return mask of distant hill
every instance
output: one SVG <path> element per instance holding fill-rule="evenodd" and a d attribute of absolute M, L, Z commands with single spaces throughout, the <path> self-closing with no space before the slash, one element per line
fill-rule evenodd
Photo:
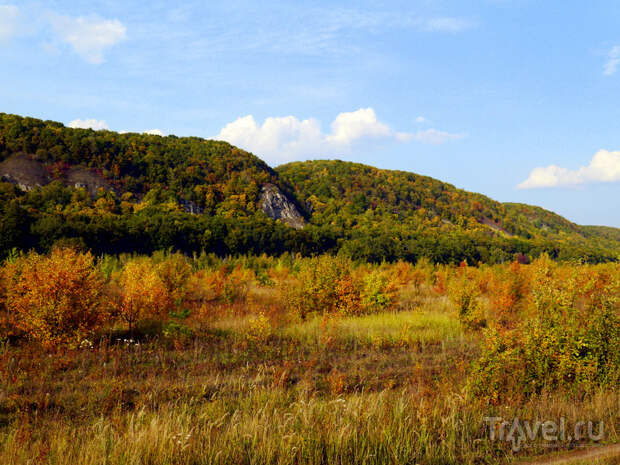
<path fill-rule="evenodd" d="M 4 175 L 10 182 L 11 174 L 20 175 L 28 182 L 39 185 L 55 180 L 71 182 L 74 171 L 91 172 L 91 184 L 95 181 L 108 185 L 117 192 L 130 192 L 139 197 L 154 189 L 165 190 L 168 197 L 193 202 L 202 210 L 213 213 L 222 207 L 225 211 L 254 212 L 262 186 L 269 183 L 279 185 L 278 176 L 267 164 L 255 156 L 224 142 L 188 137 L 162 136 L 131 133 L 117 133 L 112 131 L 68 128 L 60 123 L 0 113 L 0 159 L 6 169 Z"/>
<path fill-rule="evenodd" d="M 256 156 L 226 143 L 193 137 L 176 137 L 67 128 L 60 123 L 0 113 L 0 256 L 7 255 L 12 248 L 47 250 L 55 244 L 69 243 L 103 253 L 142 252 L 171 248 L 191 253 L 205 251 L 219 254 L 256 253 L 342 253 L 361 260 L 416 260 L 423 256 L 439 262 L 498 262 L 535 256 L 545 251 L 557 259 L 616 260 L 620 254 L 620 229 L 577 225 L 545 209 L 518 204 L 502 204 L 479 194 L 467 192 L 429 177 L 401 171 L 382 170 L 360 164 L 337 161 L 292 162 L 274 170 Z"/>
<path fill-rule="evenodd" d="M 508 249 L 520 250 L 524 244 L 527 251 L 544 250 L 559 258 L 599 257 L 616 258 L 620 255 L 620 230 L 615 228 L 579 226 L 556 214 L 538 207 L 511 203 L 500 203 L 480 194 L 468 192 L 429 177 L 402 171 L 384 170 L 352 162 L 318 160 L 285 164 L 276 169 L 282 179 L 294 188 L 295 195 L 311 214 L 309 222 L 318 225 L 331 225 L 340 227 L 344 234 L 368 246 L 368 241 L 362 240 L 365 235 L 373 238 L 371 246 L 387 255 L 407 254 L 407 248 L 415 255 L 418 248 L 426 246 L 418 238 L 446 237 L 453 241 L 454 247 L 475 247 L 483 243 L 488 250 L 479 254 L 481 258 L 492 261 L 491 253 L 501 254 Z M 373 252 L 369 249 L 359 251 L 362 255 Z M 401 250 L 391 250 L 400 244 Z"/>

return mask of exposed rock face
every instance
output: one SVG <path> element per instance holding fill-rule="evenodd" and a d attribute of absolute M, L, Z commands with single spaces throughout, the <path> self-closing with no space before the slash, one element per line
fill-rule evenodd
<path fill-rule="evenodd" d="M 50 182 L 49 176 L 44 167 L 40 162 L 30 159 L 27 155 L 19 154 L 11 157 L 0 163 L 0 180 L 14 184 L 24 191 L 29 191 L 37 187 L 42 187 Z"/>
<path fill-rule="evenodd" d="M 197 214 L 201 214 L 203 213 L 203 209 L 193 202 L 182 199 L 178 201 L 183 208 L 185 212 L 196 215 Z"/>
<path fill-rule="evenodd" d="M 280 220 L 294 228 L 301 229 L 305 225 L 305 221 L 303 217 L 299 212 L 296 207 L 280 190 L 277 186 L 270 184 L 266 184 L 261 188 L 260 202 L 262 210 L 271 218 L 275 220 Z"/>
<path fill-rule="evenodd" d="M 65 184 L 77 188 L 85 188 L 92 196 L 96 195 L 99 189 L 110 191 L 118 192 L 100 176 L 86 168 L 79 166 L 71 166 L 66 175 Z"/>
<path fill-rule="evenodd" d="M 45 164 L 24 154 L 18 154 L 12 156 L 0 163 L 0 180 L 14 184 L 24 191 L 30 191 L 38 187 L 44 186 L 55 180 L 60 180 L 64 184 L 71 187 L 86 189 L 92 196 L 96 195 L 99 189 L 116 192 L 117 191 L 98 174 L 93 172 L 87 168 L 80 166 L 70 166 L 61 176 L 56 178 L 52 177 L 47 169 Z"/>

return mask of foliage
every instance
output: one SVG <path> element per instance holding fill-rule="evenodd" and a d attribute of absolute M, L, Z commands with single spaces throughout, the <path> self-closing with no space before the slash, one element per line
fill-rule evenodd
<path fill-rule="evenodd" d="M 113 304 L 115 308 L 115 314 L 127 323 L 131 332 L 140 321 L 152 319 L 164 319 L 172 307 L 171 295 L 166 285 L 149 259 L 134 259 L 126 264 L 122 270 L 114 277 L 112 291 L 114 295 Z"/>
<path fill-rule="evenodd" d="M 245 254 L 337 254 L 356 260 L 377 263 L 402 260 L 414 263 L 424 258 L 436 263 L 507 263 L 518 257 L 525 262 L 546 252 L 556 260 L 616 261 L 620 253 L 620 235 L 617 229 L 578 226 L 553 213 L 527 205 L 499 203 L 481 195 L 464 191 L 426 176 L 337 161 L 316 161 L 283 165 L 273 170 L 253 155 L 223 142 L 172 136 L 165 137 L 68 128 L 59 123 L 0 113 L 0 163 L 12 163 L 13 169 L 32 178 L 30 184 L 48 184 L 25 193 L 12 183 L 0 182 L 0 258 L 6 257 L 11 249 L 49 251 L 56 244 L 72 245 L 99 254 L 139 253 L 148 254 L 163 250 L 177 250 L 187 254 L 206 252 L 221 256 Z M 260 208 L 260 190 L 266 184 L 276 184 L 311 220 L 302 230 L 295 230 L 267 217 Z"/>
<path fill-rule="evenodd" d="M 354 314 L 359 312 L 359 291 L 353 280 L 350 271 L 351 263 L 344 258 L 323 255 L 304 261 L 297 277 L 298 281 L 295 285 L 290 287 L 288 293 L 291 306 L 299 315 L 303 319 L 313 313 L 319 314 L 341 312 Z"/>
<path fill-rule="evenodd" d="M 392 306 L 394 302 L 396 286 L 390 282 L 390 278 L 387 272 L 383 270 L 373 270 L 364 276 L 361 297 L 362 302 L 367 312 L 376 312 L 384 310 Z"/>
<path fill-rule="evenodd" d="M 17 329 L 24 332 L 28 337 L 50 347 L 67 344 L 76 346 L 83 340 L 91 336 L 106 320 L 107 308 L 103 294 L 103 280 L 94 266 L 94 257 L 89 253 L 80 253 L 70 249 L 54 249 L 49 256 L 43 256 L 33 252 L 20 257 L 12 263 L 7 263 L 3 271 L 3 281 L 6 288 L 5 301 L 8 312 L 8 321 Z"/>
<path fill-rule="evenodd" d="M 467 192 L 429 177 L 401 171 L 383 170 L 356 163 L 320 160 L 285 164 L 276 168 L 283 181 L 292 186 L 301 204 L 307 205 L 312 213 L 310 220 L 313 225 L 328 227 L 342 238 L 340 251 L 353 259 L 377 262 L 403 259 L 413 263 L 424 256 L 434 262 L 449 263 L 470 262 L 501 263 L 511 261 L 518 253 L 536 257 L 544 252 L 563 260 L 584 258 L 588 261 L 607 261 L 617 259 L 619 250 L 618 235 L 608 231 L 578 226 L 553 213 L 540 208 L 517 204 L 502 204 L 479 194 Z"/>
<path fill-rule="evenodd" d="M 481 294 L 478 284 L 476 281 L 475 270 L 471 270 L 464 261 L 456 271 L 456 275 L 450 282 L 448 293 L 458 312 L 459 319 L 464 326 L 471 329 L 475 329 L 486 326 L 486 320 L 480 300 Z"/>
<path fill-rule="evenodd" d="M 471 376 L 471 392 L 497 402 L 510 396 L 525 397 L 562 388 L 588 392 L 600 385 L 616 385 L 620 380 L 620 354 L 617 349 L 620 345 L 620 274 L 617 267 L 599 269 L 559 267 L 547 257 L 542 257 L 533 264 L 532 304 L 529 318 L 520 319 L 514 328 L 506 329 L 499 326 L 492 328 L 486 332 L 482 354 Z"/>
<path fill-rule="evenodd" d="M 186 257 L 179 253 L 175 253 L 164 257 L 155 267 L 156 271 L 164 286 L 169 297 L 176 305 L 180 305 L 184 298 L 187 290 L 187 285 L 192 273 L 191 266 Z"/>

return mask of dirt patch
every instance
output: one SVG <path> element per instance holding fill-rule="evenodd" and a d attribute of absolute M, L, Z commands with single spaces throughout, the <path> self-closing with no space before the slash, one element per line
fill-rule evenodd
<path fill-rule="evenodd" d="M 102 176 L 85 167 L 76 165 L 68 166 L 60 172 L 58 176 L 51 177 L 49 166 L 33 158 L 33 156 L 25 154 L 16 154 L 0 163 L 0 180 L 14 184 L 24 191 L 30 191 L 38 187 L 44 186 L 55 180 L 59 180 L 68 186 L 76 188 L 84 188 L 93 196 L 101 189 L 109 191 L 116 191 Z"/>
<path fill-rule="evenodd" d="M 501 232 L 509 236 L 514 236 L 514 235 L 502 227 L 501 223 L 485 217 L 478 221 L 482 224 L 485 225 L 494 230 L 498 232 Z"/>
<path fill-rule="evenodd" d="M 45 168 L 42 163 L 33 159 L 29 156 L 25 154 L 17 154 L 0 163 L 0 180 L 18 185 L 23 191 L 29 191 L 37 187 L 41 187 L 47 184 L 51 181 Z"/>
<path fill-rule="evenodd" d="M 597 446 L 575 451 L 548 457 L 543 457 L 528 461 L 519 462 L 520 465 L 559 465 L 606 459 L 620 458 L 620 444 L 612 444 L 614 445 L 601 446 Z"/>

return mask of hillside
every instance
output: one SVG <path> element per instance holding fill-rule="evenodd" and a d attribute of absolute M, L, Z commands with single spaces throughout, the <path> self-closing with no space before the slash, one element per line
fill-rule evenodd
<path fill-rule="evenodd" d="M 480 194 L 467 192 L 432 178 L 402 171 L 383 170 L 359 164 L 339 161 L 295 162 L 273 169 L 257 157 L 227 143 L 192 137 L 162 136 L 68 128 L 60 123 L 0 113 L 0 256 L 6 256 L 12 248 L 46 250 L 59 243 L 68 243 L 102 253 L 143 252 L 172 248 L 189 253 L 205 251 L 221 255 L 245 253 L 341 253 L 356 259 L 373 261 L 428 258 L 438 262 L 505 262 L 520 254 L 523 260 L 546 252 L 557 259 L 616 260 L 620 253 L 620 229 L 578 226 L 545 209 L 518 204 L 502 204 Z"/>
<path fill-rule="evenodd" d="M 102 252 L 147 252 L 163 248 L 174 248 L 189 251 L 209 250 L 220 254 L 246 252 L 283 253 L 287 236 L 295 236 L 282 222 L 275 223 L 263 210 L 262 205 L 275 219 L 284 212 L 283 222 L 303 226 L 303 219 L 287 193 L 288 189 L 269 166 L 253 155 L 223 142 L 190 137 L 186 138 L 68 128 L 60 123 L 0 113 L 0 212 L 2 216 L 0 227 L 0 254 L 5 255 L 11 248 L 45 250 L 58 241 L 74 243 Z"/>
<path fill-rule="evenodd" d="M 154 135 L 66 128 L 60 123 L 0 113 L 0 162 L 23 177 L 30 186 L 46 184 L 52 180 L 69 181 L 68 184 L 96 182 L 98 187 L 108 187 L 119 193 L 129 192 L 140 198 L 151 190 L 165 190 L 165 197 L 194 203 L 202 212 L 213 213 L 221 211 L 249 214 L 255 211 L 262 186 L 270 183 L 278 185 L 278 175 L 262 160 L 225 142 L 206 140 L 195 137 L 158 136 Z"/>
<path fill-rule="evenodd" d="M 432 178 L 402 171 L 384 170 L 356 163 L 323 160 L 291 163 L 277 167 L 280 177 L 293 187 L 295 195 L 311 214 L 310 224 L 336 226 L 355 241 L 348 246 L 351 255 L 371 253 L 373 248 L 386 255 L 434 255 L 433 244 L 427 244 L 441 237 L 450 239 L 453 245 L 443 244 L 438 248 L 469 249 L 484 246 L 486 250 L 464 252 L 486 261 L 494 261 L 506 252 L 530 254 L 534 251 L 544 250 L 558 258 L 616 258 L 620 250 L 620 230 L 613 228 L 579 226 L 556 214 L 540 208 L 521 204 L 501 203 L 482 195 L 465 191 Z"/>

